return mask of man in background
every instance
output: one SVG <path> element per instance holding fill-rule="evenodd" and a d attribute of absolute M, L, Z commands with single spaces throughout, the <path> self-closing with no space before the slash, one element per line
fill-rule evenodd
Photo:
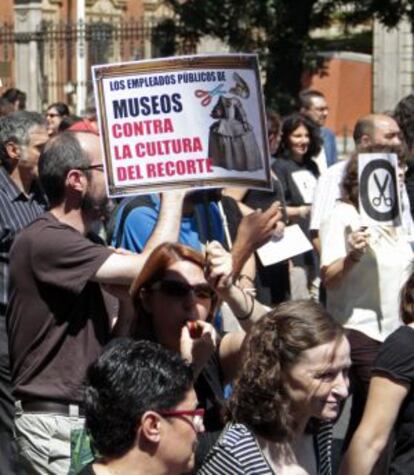
<path fill-rule="evenodd" d="M 2 475 L 20 473 L 18 468 L 16 451 L 13 439 L 13 426 L 14 404 L 11 389 L 8 346 L 6 330 L 6 308 L 8 301 L 9 267 L 9 252 L 16 235 L 45 211 L 45 199 L 36 186 L 38 175 L 38 162 L 40 153 L 48 138 L 45 118 L 36 112 L 19 111 L 11 113 L 0 119 L 0 268 L 0 465 L 0 471 Z"/>
<path fill-rule="evenodd" d="M 325 126 L 329 111 L 325 96 L 320 91 L 314 90 L 306 90 L 299 93 L 300 112 L 309 117 L 318 125 L 323 142 L 323 146 L 319 155 L 315 159 L 321 174 L 330 166 L 337 162 L 337 155 L 336 138 L 334 132 Z"/>

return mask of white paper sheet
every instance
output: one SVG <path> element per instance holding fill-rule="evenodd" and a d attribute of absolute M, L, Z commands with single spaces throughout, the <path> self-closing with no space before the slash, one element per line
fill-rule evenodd
<path fill-rule="evenodd" d="M 257 250 L 258 255 L 263 265 L 266 266 L 288 259 L 294 256 L 308 251 L 312 249 L 312 245 L 298 225 L 296 223 L 295 225 L 287 226 L 284 231 L 284 235 L 282 239 L 273 238 L 267 243 Z"/>

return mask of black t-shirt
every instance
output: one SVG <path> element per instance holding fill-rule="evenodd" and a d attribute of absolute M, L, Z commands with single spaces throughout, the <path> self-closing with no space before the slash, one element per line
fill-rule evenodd
<path fill-rule="evenodd" d="M 289 299 L 290 291 L 289 276 L 288 261 L 284 261 L 264 267 L 255 253 L 256 263 L 256 275 L 255 284 L 257 291 L 257 298 L 261 303 L 271 306 L 278 304 Z M 273 191 L 255 190 L 251 189 L 246 194 L 242 202 L 253 209 L 258 209 L 267 210 L 275 201 L 279 201 L 283 205 L 284 220 L 287 220 L 285 208 L 285 202 L 283 190 L 280 181 L 272 176 Z"/>
<path fill-rule="evenodd" d="M 82 399 L 82 384 L 88 365 L 99 356 L 109 337 L 109 323 L 100 285 L 89 280 L 112 253 L 108 248 L 95 244 L 71 227 L 58 221 L 51 213 L 46 213 L 19 234 L 11 250 L 10 257 L 10 295 L 7 319 L 13 387 L 15 396 L 20 399 L 43 399 L 56 401 L 81 403 Z"/>
<path fill-rule="evenodd" d="M 413 388 L 414 376 L 414 329 L 408 326 L 402 326 L 387 338 L 381 346 L 373 368 L 373 372 L 383 375 L 390 375 L 393 379 L 409 384 L 410 388 L 408 393 L 401 406 L 395 426 L 395 444 L 390 467 L 389 474 L 396 475 L 412 475 L 414 472 L 414 392 Z"/>
<path fill-rule="evenodd" d="M 277 158 L 273 163 L 272 167 L 283 188 L 284 196 L 287 206 L 300 206 L 306 204 L 310 204 L 310 202 L 306 202 L 303 195 L 298 186 L 298 182 L 295 178 L 295 174 L 299 172 L 308 172 L 316 178 L 320 175 L 316 164 L 312 161 L 307 161 L 302 164 L 300 164 L 293 160 L 288 158 Z"/>
<path fill-rule="evenodd" d="M 316 180 L 319 175 L 318 166 L 312 161 L 306 161 L 302 165 L 289 158 L 277 158 L 272 165 L 273 170 L 282 185 L 286 206 L 298 207 L 304 205 L 309 205 L 310 201 L 306 202 L 297 184 L 299 180 L 295 180 L 295 174 L 299 172 L 309 172 Z M 296 256 L 292 259 L 295 265 L 300 266 L 305 265 L 316 266 L 315 258 L 312 251 L 308 251 L 307 253 Z M 295 220 L 307 237 L 310 238 L 309 228 L 310 218 L 310 214 L 305 218 L 299 218 Z"/>

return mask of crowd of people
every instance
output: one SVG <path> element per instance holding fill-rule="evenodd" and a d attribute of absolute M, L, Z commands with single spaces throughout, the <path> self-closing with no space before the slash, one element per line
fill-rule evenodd
<path fill-rule="evenodd" d="M 299 94 L 297 111 L 283 118 L 273 111 L 267 111 L 272 191 L 239 189 L 175 191 L 127 197 L 112 203 L 107 196 L 96 112 L 90 104 L 87 117 L 76 117 L 65 102 L 53 102 L 43 114 L 25 110 L 26 95 L 14 88 L 0 97 L 0 475 L 176 475 L 198 473 L 202 475 L 328 475 L 409 474 L 414 473 L 413 398 L 414 367 L 411 346 L 414 336 L 413 207 L 414 94 L 402 99 L 392 114 L 373 114 L 357 119 L 354 130 L 355 151 L 339 160 L 334 133 L 325 126 L 328 113 L 327 100 L 321 92 L 307 89 Z M 397 184 L 401 205 L 401 225 L 363 226 L 359 204 L 358 161 L 361 153 L 394 153 L 397 158 Z M 265 267 L 255 252 L 273 237 L 281 238 L 290 224 L 297 224 L 313 245 L 311 251 Z M 345 437 L 337 445 L 335 425 L 351 395 L 352 399 Z"/>

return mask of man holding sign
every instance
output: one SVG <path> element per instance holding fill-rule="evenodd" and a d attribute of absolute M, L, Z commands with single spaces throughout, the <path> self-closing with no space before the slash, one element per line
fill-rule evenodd
<path fill-rule="evenodd" d="M 96 219 L 100 219 L 107 200 L 99 139 L 96 134 L 63 132 L 48 142 L 39 162 L 39 176 L 51 207 L 50 212 L 44 214 L 21 232 L 15 241 L 10 254 L 10 298 L 7 310 L 7 321 L 13 389 L 16 400 L 15 423 L 18 443 L 23 454 L 25 465 L 31 473 L 60 475 L 67 474 L 69 469 L 71 433 L 83 426 L 82 386 L 88 365 L 97 358 L 110 336 L 112 322 L 100 284 L 124 286 L 126 296 L 128 287 L 141 268 L 152 248 L 166 239 L 176 240 L 182 205 L 182 194 L 174 194 L 162 200 L 160 218 L 148 244 L 141 255 L 127 255 L 93 242 L 86 237 Z M 123 325 L 121 315 L 116 326 Z"/>
<path fill-rule="evenodd" d="M 352 434 L 359 422 L 365 403 L 373 362 L 382 341 L 400 325 L 398 312 L 400 289 L 412 271 L 413 253 L 406 232 L 400 224 L 399 199 L 403 188 L 405 168 L 405 157 L 396 149 L 376 146 L 375 153 L 353 155 L 346 167 L 342 185 L 342 198 L 337 203 L 329 219 L 323 222 L 320 230 L 321 246 L 321 275 L 327 291 L 327 308 L 334 318 L 345 326 L 351 346 L 352 368 L 351 377 L 354 387 L 354 397 L 348 434 Z"/>

